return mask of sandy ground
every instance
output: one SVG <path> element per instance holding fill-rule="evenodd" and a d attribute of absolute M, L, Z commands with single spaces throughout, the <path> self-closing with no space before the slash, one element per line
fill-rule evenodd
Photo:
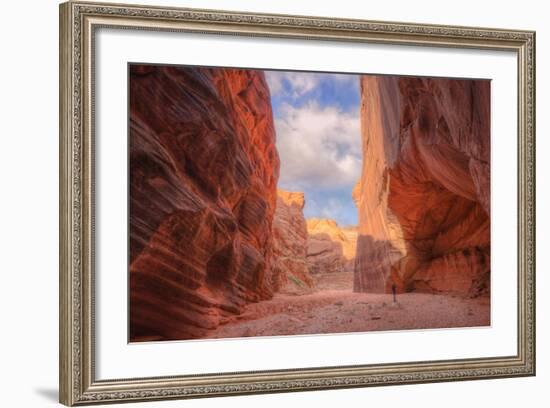
<path fill-rule="evenodd" d="M 483 326 L 490 325 L 490 302 L 488 297 L 470 299 L 456 296 L 413 293 L 397 295 L 397 303 L 393 303 L 391 295 L 354 293 L 351 290 L 351 274 L 338 274 L 341 276 L 317 277 L 318 291 L 312 294 L 299 296 L 277 295 L 271 300 L 248 305 L 243 314 L 212 332 L 208 337 L 213 338 L 221 338 L 326 333 L 360 332 L 369 331 Z"/>

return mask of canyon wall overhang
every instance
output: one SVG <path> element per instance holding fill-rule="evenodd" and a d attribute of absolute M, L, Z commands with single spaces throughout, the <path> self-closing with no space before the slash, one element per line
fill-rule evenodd
<path fill-rule="evenodd" d="M 359 232 L 353 290 L 363 292 L 389 292 L 394 284 L 399 291 L 457 292 L 472 295 L 488 292 L 490 268 L 490 80 L 464 80 L 366 75 L 361 78 L 361 122 L 363 161 L 361 178 L 354 191 L 354 198 L 359 211 Z"/>

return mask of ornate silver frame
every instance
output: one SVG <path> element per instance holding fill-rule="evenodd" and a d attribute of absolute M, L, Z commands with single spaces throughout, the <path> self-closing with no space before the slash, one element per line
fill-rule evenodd
<path fill-rule="evenodd" d="M 60 402 L 67 405 L 293 391 L 492 378 L 530 376 L 535 374 L 535 32 L 525 31 L 308 17 L 125 5 L 69 2 L 60 5 Z M 93 50 L 95 28 L 106 27 L 124 28 L 343 41 L 359 41 L 405 45 L 421 45 L 513 51 L 517 53 L 518 69 L 518 239 L 518 347 L 516 355 L 487 358 L 372 365 L 364 365 L 253 372 L 167 377 L 97 380 L 94 373 L 94 306 L 93 199 Z"/>

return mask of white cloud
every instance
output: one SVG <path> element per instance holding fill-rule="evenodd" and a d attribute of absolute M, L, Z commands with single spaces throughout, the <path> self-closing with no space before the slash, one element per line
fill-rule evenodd
<path fill-rule="evenodd" d="M 361 168 L 361 145 L 359 111 L 351 113 L 343 112 L 335 106 L 321 107 L 315 102 L 311 102 L 297 109 L 289 104 L 285 104 L 280 107 L 278 115 L 275 119 L 278 152 L 281 160 L 280 185 L 284 188 L 299 190 L 310 188 L 335 188 L 353 186 L 359 177 Z"/>
<path fill-rule="evenodd" d="M 315 88 L 320 81 L 320 75 L 311 73 L 290 72 L 276 71 L 266 71 L 265 74 L 270 91 L 273 96 L 288 92 L 291 92 L 287 96 L 297 98 L 309 92 Z M 284 85 L 285 81 L 289 89 L 286 89 Z"/>
<path fill-rule="evenodd" d="M 341 83 L 357 81 L 356 75 L 336 74 L 312 73 L 281 71 L 265 71 L 265 76 L 272 96 L 284 94 L 284 96 L 291 97 L 295 99 L 304 95 L 316 88 L 322 81 L 330 78 Z M 287 86 L 285 89 L 285 82 Z"/>
<path fill-rule="evenodd" d="M 279 94 L 284 91 L 283 80 L 284 82 L 284 77 L 281 72 L 271 71 L 264 71 L 265 76 L 271 95 L 274 96 Z"/>

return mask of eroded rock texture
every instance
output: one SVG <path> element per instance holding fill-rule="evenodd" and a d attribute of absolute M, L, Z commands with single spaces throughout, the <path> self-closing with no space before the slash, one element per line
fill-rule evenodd
<path fill-rule="evenodd" d="M 331 273 L 335 273 L 353 270 L 356 249 L 357 235 L 357 229 L 353 227 L 341 228 L 333 219 L 322 219 L 312 218 L 307 220 L 308 241 L 307 252 L 307 261 L 309 270 L 312 274 Z"/>
<path fill-rule="evenodd" d="M 277 204 L 273 224 L 273 260 L 272 264 L 273 272 L 273 287 L 275 291 L 288 294 L 301 294 L 311 292 L 314 283 L 309 273 L 306 262 L 307 234 L 306 222 L 303 213 L 303 209 L 305 202 L 303 192 L 290 192 L 278 190 Z"/>
<path fill-rule="evenodd" d="M 361 80 L 361 116 L 363 155 L 362 181 L 354 189 L 354 198 L 359 209 L 360 225 L 354 280 L 354 291 L 381 292 L 390 290 L 393 282 L 401 292 L 413 290 L 455 292 L 472 295 L 489 291 L 490 252 L 490 82 L 485 80 L 458 80 L 379 76 L 363 76 Z"/>
<path fill-rule="evenodd" d="M 276 187 L 279 165 L 269 94 L 263 73 L 250 70 L 193 68 L 166 66 L 132 65 L 130 69 L 130 137 L 129 157 L 130 171 L 130 337 L 132 341 L 152 339 L 183 339 L 201 337 L 210 329 L 214 328 L 227 316 L 240 311 L 244 304 L 271 297 L 273 292 L 271 272 L 272 237 L 271 230 L 276 201 Z"/>

